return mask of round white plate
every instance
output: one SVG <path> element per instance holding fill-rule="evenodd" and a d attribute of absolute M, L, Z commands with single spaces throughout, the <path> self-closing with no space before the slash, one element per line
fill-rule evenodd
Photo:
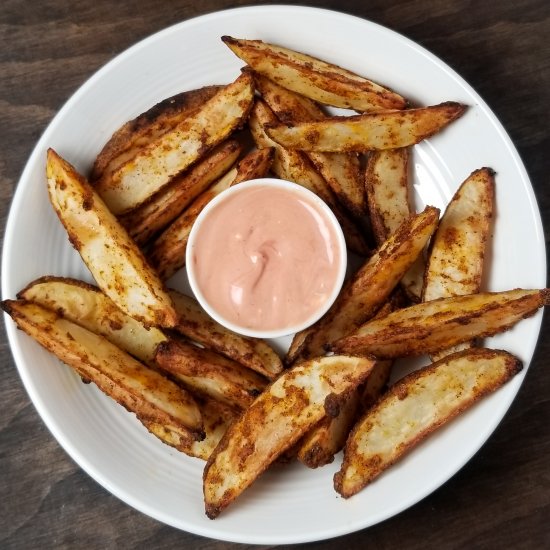
<path fill-rule="evenodd" d="M 413 174 L 418 208 L 428 203 L 443 208 L 457 186 L 476 168 L 488 165 L 497 171 L 496 218 L 486 286 L 487 290 L 545 286 L 546 274 L 544 242 L 539 211 L 526 171 L 504 129 L 481 98 L 447 65 L 413 42 L 383 27 L 348 15 L 306 7 L 264 6 L 217 12 L 173 26 L 135 45 L 102 68 L 73 95 L 45 131 L 29 160 L 17 188 L 6 229 L 2 270 L 3 298 L 14 297 L 17 291 L 39 275 L 52 274 L 91 279 L 78 254 L 72 248 L 47 199 L 45 180 L 45 151 L 50 146 L 85 173 L 99 150 L 116 128 L 163 98 L 187 89 L 235 80 L 242 64 L 219 40 L 224 34 L 273 42 L 326 59 L 392 87 L 416 103 L 426 105 L 452 100 L 470 105 L 465 115 L 440 134 L 414 148 Z M 8 335 L 17 367 L 31 399 L 54 436 L 79 465 L 109 491 L 133 507 L 171 526 L 212 538 L 259 544 L 296 543 L 334 537 L 367 527 L 396 514 L 435 490 L 469 460 L 499 423 L 520 387 L 525 370 L 507 385 L 436 434 L 356 496 L 346 501 L 335 494 L 331 480 L 341 461 L 312 472 L 299 464 L 271 469 L 215 521 L 207 520 L 203 510 L 201 479 L 203 462 L 182 455 L 154 439 L 131 415 L 64 367 L 6 319 Z M 541 323 L 541 312 L 487 343 L 516 354 L 528 365 L 534 350 Z"/>

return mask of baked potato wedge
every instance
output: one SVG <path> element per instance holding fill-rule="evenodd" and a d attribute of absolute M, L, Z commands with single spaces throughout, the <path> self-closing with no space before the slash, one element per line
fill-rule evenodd
<path fill-rule="evenodd" d="M 370 111 L 405 108 L 406 100 L 398 94 L 378 84 L 344 69 L 311 56 L 282 47 L 255 40 L 238 39 L 223 35 L 222 40 L 236 55 L 242 59 L 256 71 L 288 89 L 322 103 L 338 107 L 355 109 L 359 111 Z"/>
<path fill-rule="evenodd" d="M 450 355 L 438 362 L 414 372 L 397 382 L 357 424 L 346 443 L 342 467 L 334 478 L 334 485 L 337 492 L 347 499 L 358 492 L 433 432 L 485 396 L 495 391 L 509 380 L 523 368 L 520 360 L 507 352 L 484 349 L 472 349 Z"/>
<path fill-rule="evenodd" d="M 71 243 L 79 253 L 99 286 L 114 303 L 127 314 L 147 325 L 172 326 L 176 323 L 176 313 L 159 277 L 149 265 L 138 247 L 87 181 L 66 161 L 61 158 L 53 149 L 49 149 L 47 156 L 47 184 L 50 201 L 67 232 Z"/>
<path fill-rule="evenodd" d="M 233 165 L 237 161 L 242 149 L 241 145 L 235 140 L 230 139 L 215 148 L 203 159 L 197 163 L 188 171 L 176 176 L 147 202 L 119 218 L 121 223 L 125 227 L 132 238 L 141 246 L 145 244 L 167 226 L 199 195 L 204 191 L 215 181 L 224 175 Z"/>
<path fill-rule="evenodd" d="M 156 371 L 145 366 L 110 342 L 105 338 L 82 327 L 37 304 L 23 300 L 4 300 L 2 307 L 12 318 L 17 326 L 78 373 L 85 380 L 93 382 L 104 393 L 135 414 L 140 421 L 153 422 L 174 431 L 192 435 L 197 440 L 204 438 L 201 414 L 196 402 L 190 394 Z"/>
<path fill-rule="evenodd" d="M 264 148 L 251 151 L 237 164 L 237 173 L 231 185 L 232 186 L 242 182 L 265 177 L 269 171 L 273 162 L 274 156 L 274 148 Z"/>
<path fill-rule="evenodd" d="M 110 209 L 115 215 L 120 215 L 140 205 L 170 182 L 172 178 L 186 169 L 207 151 L 225 139 L 237 128 L 245 122 L 253 102 L 254 90 L 252 76 L 243 73 L 237 80 L 222 89 L 198 110 L 186 117 L 174 127 L 144 147 L 130 160 L 109 173 L 105 173 L 96 183 L 96 189 Z"/>
<path fill-rule="evenodd" d="M 168 338 L 162 331 L 154 327 L 147 328 L 141 323 L 121 311 L 112 300 L 105 295 L 99 288 L 79 280 L 61 277 L 45 276 L 32 282 L 17 294 L 18 298 L 32 302 L 54 311 L 62 317 L 104 337 L 111 342 L 149 366 L 153 366 L 156 347 Z"/>
<path fill-rule="evenodd" d="M 273 462 L 326 414 L 337 414 L 340 404 L 349 392 L 359 385 L 368 375 L 375 363 L 372 359 L 355 357 L 331 356 L 303 362 L 285 372 L 266 389 L 253 403 L 229 428 L 207 462 L 204 472 L 203 484 L 206 513 L 209 518 L 213 519 L 248 487 Z"/>
<path fill-rule="evenodd" d="M 533 290 L 515 289 L 506 291 L 442 298 L 418 304 L 395 311 L 380 319 L 376 319 L 366 323 L 347 336 L 340 339 L 330 346 L 333 351 L 349 353 L 370 353 L 379 358 L 396 358 L 438 352 L 474 338 L 483 338 L 508 330 L 519 321 L 532 315 L 541 307 L 550 304 L 550 289 Z"/>
<path fill-rule="evenodd" d="M 183 92 L 162 101 L 132 120 L 127 122 L 115 132 L 102 149 L 96 158 L 90 176 L 90 181 L 96 181 L 105 173 L 110 173 L 123 164 L 131 159 L 144 147 L 167 132 L 208 101 L 220 90 L 223 86 L 207 86 L 202 88 Z"/>
<path fill-rule="evenodd" d="M 399 227 L 380 248 L 357 272 L 344 288 L 328 312 L 314 325 L 295 335 L 285 359 L 288 365 L 300 358 L 307 358 L 324 354 L 329 344 L 350 333 L 375 314 L 377 310 L 388 298 L 393 290 L 425 245 L 437 226 L 440 211 L 433 207 L 427 207 L 422 213 L 412 216 Z"/>
<path fill-rule="evenodd" d="M 272 381 L 283 369 L 282 361 L 275 351 L 264 341 L 260 339 L 246 337 L 232 332 L 215 321 L 206 313 L 195 299 L 174 290 L 168 290 L 173 301 L 178 317 L 174 330 L 186 337 L 239 363 L 263 375 Z"/>
<path fill-rule="evenodd" d="M 400 111 L 390 111 L 346 117 L 331 117 L 321 121 L 286 124 L 280 123 L 266 127 L 266 134 L 285 148 L 322 152 L 362 152 L 406 147 L 417 143 L 437 133 L 465 112 L 467 106 L 454 102 L 447 102 L 437 105 Z"/>

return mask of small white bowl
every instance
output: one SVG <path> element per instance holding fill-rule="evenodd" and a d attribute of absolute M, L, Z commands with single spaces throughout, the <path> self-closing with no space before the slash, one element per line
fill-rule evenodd
<path fill-rule="evenodd" d="M 316 194 L 297 184 L 288 181 L 272 178 L 263 178 L 240 183 L 224 191 L 207 204 L 195 221 L 189 236 L 186 251 L 186 267 L 190 286 L 196 298 L 208 314 L 220 324 L 237 333 L 247 336 L 259 338 L 274 338 L 293 334 L 310 326 L 323 316 L 333 303 L 338 295 L 344 281 L 347 265 L 347 251 L 342 230 L 336 218 L 330 208 Z M 330 225 L 336 238 L 334 245 L 338 252 L 337 274 L 332 291 L 313 314 L 298 324 L 273 328 L 265 330 L 241 326 L 221 315 L 207 299 L 201 290 L 195 270 L 194 255 L 197 251 L 196 237 L 204 224 L 208 224 L 211 214 L 218 205 L 238 193 L 245 193 L 250 190 L 259 187 L 271 187 L 290 191 L 294 194 L 302 195 L 310 204 L 314 205 L 321 214 Z"/>

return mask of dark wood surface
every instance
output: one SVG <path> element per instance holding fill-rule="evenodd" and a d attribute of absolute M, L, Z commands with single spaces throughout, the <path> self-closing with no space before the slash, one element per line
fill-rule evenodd
<path fill-rule="evenodd" d="M 402 514 L 364 531 L 305 547 L 326 549 L 377 548 L 550 548 L 550 376 L 549 369 L 550 323 L 546 319 L 535 357 L 520 393 L 500 426 L 476 456 L 444 486 Z M 3 0 L 0 5 L 0 214 L 3 232 L 12 196 L 25 163 L 42 131 L 70 95 L 97 69 L 133 43 L 169 25 L 203 13 L 255 2 L 211 0 L 202 2 L 184 1 L 51 0 L 38 2 Z M 356 0 L 320 1 L 316 5 L 343 11 L 380 23 L 405 35 L 431 50 L 454 68 L 484 97 L 510 134 L 523 159 L 532 180 L 546 227 L 550 224 L 549 156 L 550 152 L 550 7 L 547 0 L 503 0 L 499 2 L 440 0 Z M 2 327 L 0 350 L 0 548 L 183 548 L 225 549 L 245 546 L 201 538 L 166 526 L 128 507 L 90 479 L 62 450 L 41 421 L 22 386 Z"/>

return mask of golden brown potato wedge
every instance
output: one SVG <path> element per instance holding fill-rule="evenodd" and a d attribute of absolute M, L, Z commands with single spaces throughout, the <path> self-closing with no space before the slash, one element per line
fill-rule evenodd
<path fill-rule="evenodd" d="M 233 168 L 228 172 L 213 185 L 196 198 L 164 231 L 153 243 L 148 254 L 148 259 L 157 271 L 162 280 L 167 280 L 185 265 L 185 257 L 188 238 L 195 220 L 210 200 L 226 189 L 230 187 L 237 175 L 237 169 Z"/>
<path fill-rule="evenodd" d="M 350 391 L 361 383 L 368 375 L 375 363 L 372 359 L 355 357 L 332 356 L 305 361 L 285 372 L 262 393 L 246 411 L 230 427 L 208 460 L 204 473 L 204 496 L 207 516 L 213 519 L 253 482 L 274 461 L 327 413 L 337 414 L 339 405 Z"/>
<path fill-rule="evenodd" d="M 464 105 L 454 102 L 446 102 L 438 105 L 401 111 L 391 111 L 346 117 L 330 117 L 323 121 L 287 124 L 279 123 L 266 128 L 266 134 L 285 148 L 323 152 L 362 152 L 406 147 L 417 143 L 435 134 L 462 115 L 466 109 Z"/>
<path fill-rule="evenodd" d="M 237 161 L 242 149 L 241 145 L 235 140 L 230 139 L 215 148 L 202 160 L 197 163 L 188 171 L 176 176 L 163 188 L 148 201 L 139 207 L 120 217 L 120 221 L 134 240 L 141 246 L 145 244 L 175 219 L 198 195 L 204 191 L 215 181 L 224 175 L 233 165 Z"/>
<path fill-rule="evenodd" d="M 237 173 L 234 180 L 231 184 L 232 186 L 242 182 L 265 177 L 269 171 L 273 162 L 274 154 L 274 148 L 265 148 L 261 149 L 255 150 L 246 155 L 237 165 Z"/>
<path fill-rule="evenodd" d="M 250 115 L 249 123 L 253 138 L 259 148 L 268 147 L 275 147 L 272 170 L 279 178 L 294 182 L 306 188 L 316 194 L 327 203 L 337 218 L 342 228 L 348 248 L 360 255 L 366 256 L 371 253 L 363 235 L 354 223 L 346 214 L 339 205 L 335 197 L 323 177 L 319 174 L 306 155 L 298 151 L 291 151 L 280 146 L 271 140 L 265 133 L 264 129 L 267 124 L 277 120 L 276 116 L 266 103 L 257 99 Z"/>
<path fill-rule="evenodd" d="M 167 339 L 166 334 L 154 327 L 146 328 L 143 324 L 122 312 L 99 288 L 79 280 L 60 277 L 46 276 L 32 282 L 17 295 L 18 298 L 36 303 L 89 330 L 106 338 L 111 342 L 148 365 L 153 365 L 156 346 Z"/>
<path fill-rule="evenodd" d="M 246 409 L 254 399 L 258 395 L 264 390 L 267 384 L 267 380 L 257 373 L 235 362 L 209 350 L 203 349 L 191 344 L 172 340 L 160 343 L 155 353 L 155 363 L 164 371 L 168 373 L 194 391 L 240 409 Z"/>
<path fill-rule="evenodd" d="M 120 215 L 140 205 L 171 181 L 173 177 L 186 169 L 207 151 L 225 139 L 246 120 L 253 101 L 254 91 L 251 75 L 243 74 L 236 81 L 222 89 L 199 109 L 138 152 L 138 154 L 112 172 L 103 175 L 96 185 L 96 189 L 113 213 Z"/>
<path fill-rule="evenodd" d="M 84 379 L 94 382 L 100 390 L 115 400 L 129 411 L 135 413 L 139 420 L 160 424 L 172 430 L 190 431 L 198 441 L 204 437 L 201 415 L 199 408 L 191 395 L 157 372 L 145 366 L 110 342 L 105 338 L 82 327 L 37 304 L 23 300 L 7 300 L 2 303 L 2 307 L 12 318 L 19 327 L 41 345 L 71 367 Z"/>
<path fill-rule="evenodd" d="M 334 477 L 335 490 L 346 498 L 354 495 L 434 431 L 487 395 L 498 389 L 522 369 L 521 361 L 507 352 L 484 349 L 474 349 L 450 355 L 443 360 L 414 372 L 397 382 L 367 414 L 358 422 L 346 444 L 342 468 Z"/>
<path fill-rule="evenodd" d="M 205 438 L 200 441 L 195 440 L 188 431 L 171 429 L 161 424 L 153 422 L 143 422 L 147 429 L 154 435 L 165 443 L 190 456 L 202 459 L 206 461 L 221 439 L 227 429 L 237 416 L 237 413 L 229 407 L 212 399 L 206 399 L 199 397 L 197 399 L 201 413 L 204 425 Z"/>
<path fill-rule="evenodd" d="M 337 66 L 308 55 L 257 40 L 246 40 L 223 36 L 222 40 L 234 53 L 259 73 L 277 82 L 288 89 L 325 104 L 362 111 L 369 111 L 405 108 L 406 100 L 398 94 L 380 85 Z"/>
<path fill-rule="evenodd" d="M 473 294 L 480 292 L 486 246 L 493 214 L 494 180 L 494 172 L 488 168 L 483 168 L 473 172 L 460 186 L 444 212 L 430 245 L 430 252 L 424 280 L 423 297 L 424 301 L 453 296 Z M 434 361 L 442 358 L 449 353 L 472 347 L 475 342 L 469 341 L 431 355 Z"/>
<path fill-rule="evenodd" d="M 410 153 L 408 148 L 402 148 L 377 151 L 372 151 L 369 156 L 365 173 L 365 185 L 372 228 L 376 240 L 379 245 L 409 217 L 415 211 L 412 207 L 411 187 L 409 183 L 409 159 Z M 425 264 L 424 255 L 420 253 L 417 259 L 401 280 L 401 286 L 412 301 L 420 302 L 424 278 Z"/>
<path fill-rule="evenodd" d="M 361 179 L 359 158 L 355 154 L 341 153 L 323 153 L 309 152 L 308 156 L 334 193 L 339 201 L 343 205 L 358 218 L 365 215 L 366 210 L 365 193 Z M 284 88 L 255 72 L 254 77 L 257 88 L 265 101 L 273 111 L 281 122 L 289 123 L 294 122 L 305 122 L 325 119 L 326 115 L 314 101 Z"/>
<path fill-rule="evenodd" d="M 285 361 L 290 364 L 300 358 L 306 358 L 324 354 L 329 344 L 350 333 L 375 314 L 377 309 L 387 300 L 393 289 L 424 247 L 437 226 L 440 211 L 433 207 L 427 207 L 423 212 L 406 220 L 400 227 L 360 269 L 346 286 L 327 313 L 316 323 L 295 336 L 286 357 Z"/>
<path fill-rule="evenodd" d="M 127 314 L 147 325 L 172 326 L 176 323 L 176 313 L 159 277 L 149 265 L 137 246 L 86 180 L 67 162 L 49 148 L 47 158 L 47 181 L 50 200 L 72 243 L 90 270 L 98 285 L 115 304 Z"/>
<path fill-rule="evenodd" d="M 339 352 L 356 353 L 370 353 L 379 358 L 395 358 L 436 352 L 475 338 L 482 338 L 506 331 L 519 321 L 532 315 L 541 307 L 550 304 L 550 289 L 534 290 L 515 289 L 501 292 L 483 293 L 432 300 L 401 309 L 389 314 L 383 318 L 367 322 L 351 334 L 335 342 L 330 348 Z"/>
<path fill-rule="evenodd" d="M 127 122 L 113 134 L 96 158 L 89 180 L 94 181 L 100 178 L 104 172 L 111 172 L 116 168 L 132 158 L 144 147 L 174 127 L 191 113 L 199 108 L 213 97 L 222 87 L 218 86 L 209 86 L 198 89 L 183 92 L 162 101 L 134 119 Z"/>
<path fill-rule="evenodd" d="M 182 335 L 239 363 L 263 375 L 272 380 L 281 372 L 283 368 L 281 360 L 275 351 L 263 340 L 243 336 L 232 332 L 215 321 L 206 313 L 195 299 L 174 290 L 168 290 L 172 299 L 179 319 L 174 329 Z"/>

